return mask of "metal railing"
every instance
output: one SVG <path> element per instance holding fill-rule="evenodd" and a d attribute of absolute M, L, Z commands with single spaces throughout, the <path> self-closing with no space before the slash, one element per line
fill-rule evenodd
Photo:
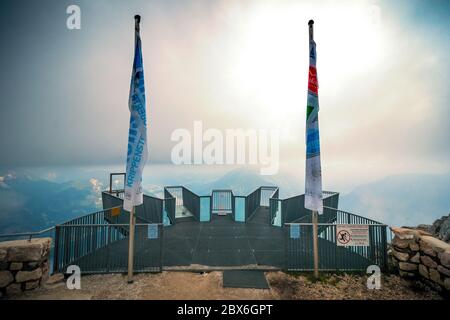
<path fill-rule="evenodd" d="M 318 224 L 319 236 L 319 269 L 332 271 L 336 270 L 349 271 L 366 270 L 367 266 L 372 265 L 377 265 L 384 271 L 387 267 L 387 258 L 388 226 L 371 219 L 330 207 L 323 207 L 328 211 L 335 211 L 335 218 L 330 222 Z M 313 255 L 312 222 L 302 222 L 300 223 L 285 223 L 284 228 L 286 243 L 285 253 L 286 265 L 286 269 L 292 271 L 308 271 L 313 270 Z M 341 224 L 362 225 L 367 225 L 369 232 L 369 246 L 338 246 L 336 240 L 336 227 Z M 294 238 L 290 237 L 290 229 L 291 225 L 297 225 L 299 229 L 299 236 Z"/>
<path fill-rule="evenodd" d="M 200 196 L 199 196 L 187 188 L 183 186 L 169 186 L 164 188 L 164 194 L 166 199 L 175 198 L 175 206 L 179 208 L 183 207 L 188 210 L 191 215 L 198 221 L 200 221 Z M 175 221 L 171 222 L 175 224 Z"/>
<path fill-rule="evenodd" d="M 280 227 L 285 223 L 302 222 L 306 223 L 311 222 L 311 211 L 305 208 L 304 207 L 304 194 L 295 196 L 284 199 L 279 199 L 276 197 L 272 197 L 269 199 L 270 221 L 271 225 Z M 319 215 L 319 222 L 331 222 L 335 220 L 335 212 L 330 210 L 338 207 L 339 193 L 328 191 L 323 191 L 324 199 L 323 197 L 324 211 L 322 215 Z"/>
<path fill-rule="evenodd" d="M 64 272 L 69 265 L 75 265 L 79 266 L 83 274 L 100 273 L 127 272 L 129 224 L 117 223 L 121 207 L 115 207 L 89 214 L 55 226 L 55 243 L 53 267 L 53 272 Z M 163 232 L 162 223 L 142 223 L 137 220 L 135 235 L 134 268 L 136 272 L 162 272 L 162 240 Z"/>
<path fill-rule="evenodd" d="M 212 191 L 211 195 L 212 199 L 212 208 L 211 212 L 219 214 L 223 213 L 227 214 L 228 213 L 233 214 L 233 210 L 234 196 L 232 190 L 220 190 L 216 189 Z"/>
<path fill-rule="evenodd" d="M 190 190 L 185 187 L 182 187 L 183 204 L 185 208 L 187 208 L 192 214 L 197 221 L 200 221 L 200 197 L 196 194 Z"/>
<path fill-rule="evenodd" d="M 264 187 L 260 187 L 261 193 L 260 202 L 260 206 L 267 207 L 271 206 L 270 205 L 270 199 L 273 198 L 278 198 L 279 187 L 270 187 L 262 186 Z"/>
<path fill-rule="evenodd" d="M 26 238 L 29 242 L 34 237 L 41 236 L 46 233 L 53 231 L 55 227 L 53 226 L 51 227 L 40 231 L 34 232 L 30 232 L 12 233 L 0 234 L 0 239 L 3 241 L 16 240 L 19 238 Z"/>
<path fill-rule="evenodd" d="M 170 225 L 175 223 L 175 199 L 169 193 L 169 198 L 162 199 L 153 196 L 143 195 L 143 205 L 136 207 L 135 212 L 138 221 L 145 223 L 163 223 L 166 225 Z M 102 192 L 102 200 L 104 209 L 123 205 L 123 192 L 118 195 L 116 190 L 113 190 L 112 194 L 107 191 Z M 129 213 L 121 209 L 121 218 L 114 223 L 129 223 Z"/>

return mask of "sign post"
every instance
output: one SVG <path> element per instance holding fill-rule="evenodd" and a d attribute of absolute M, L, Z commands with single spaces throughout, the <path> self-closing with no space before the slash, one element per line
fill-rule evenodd
<path fill-rule="evenodd" d="M 128 259 L 128 278 L 127 276 L 128 283 L 133 283 L 133 276 L 134 256 L 134 244 L 135 224 L 135 207 L 133 206 L 130 212 L 129 234 L 129 238 Z"/>
<path fill-rule="evenodd" d="M 320 145 L 318 118 L 319 105 L 318 96 L 318 86 L 316 62 L 316 45 L 314 41 L 313 26 L 315 21 L 311 20 L 308 22 L 309 30 L 309 63 L 308 86 L 306 122 L 306 163 L 305 186 L 305 208 L 312 210 L 313 246 L 314 270 L 314 275 L 316 279 L 319 277 L 319 264 L 318 241 L 318 215 L 323 213 L 322 181 L 321 174 Z"/>
<path fill-rule="evenodd" d="M 319 265 L 318 244 L 318 215 L 317 211 L 312 211 L 313 231 L 313 248 L 314 268 L 314 276 L 317 280 L 319 277 Z"/>
<path fill-rule="evenodd" d="M 142 173 L 148 156 L 147 143 L 146 103 L 145 96 L 144 75 L 140 34 L 140 15 L 135 15 L 135 44 L 134 57 L 130 89 L 129 103 L 130 117 L 130 122 L 127 152 L 126 176 L 124 195 L 123 209 L 130 212 L 129 235 L 128 270 L 128 283 L 132 283 L 133 279 L 133 266 L 135 223 L 135 208 L 143 203 L 142 178 Z"/>

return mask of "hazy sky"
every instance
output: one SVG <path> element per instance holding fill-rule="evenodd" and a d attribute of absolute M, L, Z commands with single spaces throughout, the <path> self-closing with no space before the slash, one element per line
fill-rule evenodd
<path fill-rule="evenodd" d="M 450 171 L 449 62 L 450 6 L 448 1 L 207 1 L 119 1 L 107 0 L 71 1 L 4 1 L 0 2 L 0 56 L 0 165 L 83 165 L 124 163 L 129 119 L 128 98 L 132 62 L 134 13 L 143 16 L 141 29 L 148 104 L 150 163 L 170 162 L 170 152 L 175 143 L 169 140 L 171 134 L 177 127 L 192 130 L 193 120 L 202 120 L 205 128 L 283 129 L 280 158 L 283 167 L 304 173 L 304 135 L 308 58 L 308 19 L 315 19 L 315 37 L 317 45 L 320 106 L 320 122 L 323 171 L 347 177 L 366 175 L 379 178 L 394 173 L 436 173 Z M 81 7 L 81 30 L 68 30 L 66 9 L 72 3 Z"/>

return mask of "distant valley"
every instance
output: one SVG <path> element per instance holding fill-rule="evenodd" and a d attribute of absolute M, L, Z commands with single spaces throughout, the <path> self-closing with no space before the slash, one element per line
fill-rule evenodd
<path fill-rule="evenodd" d="M 77 174 L 72 171 L 66 175 L 62 172 L 58 176 L 68 176 L 69 180 L 41 174 L 34 175 L 27 171 L 13 171 L 0 171 L 0 233 L 34 231 L 40 230 L 101 208 L 101 191 L 107 189 L 109 178 L 107 171 L 84 171 Z M 442 175 L 404 175 L 392 176 L 367 184 L 357 186 L 349 193 L 341 194 L 339 208 L 392 225 L 416 225 L 420 223 L 431 223 L 437 218 L 450 212 L 450 174 Z M 288 175 L 262 176 L 255 171 L 243 169 L 234 169 L 217 176 L 213 174 L 204 175 L 200 173 L 182 176 L 172 175 L 166 172 L 159 177 L 144 178 L 144 189 L 146 193 L 162 197 L 163 185 L 183 185 L 200 195 L 210 194 L 212 189 L 232 189 L 235 194 L 246 195 L 261 185 L 276 185 L 280 187 L 280 197 L 283 198 L 302 193 L 304 181 L 298 181 Z"/>

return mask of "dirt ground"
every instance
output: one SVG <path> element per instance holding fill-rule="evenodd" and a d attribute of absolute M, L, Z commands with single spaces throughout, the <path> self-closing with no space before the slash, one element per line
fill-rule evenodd
<path fill-rule="evenodd" d="M 443 299 L 438 293 L 416 282 L 405 280 L 395 275 L 383 276 L 381 290 L 369 290 L 366 286 L 366 276 L 345 274 L 324 276 L 320 281 L 312 281 L 309 275 L 294 275 L 281 272 L 267 272 L 266 277 L 269 283 L 270 289 L 256 289 L 222 288 L 222 272 L 216 272 L 206 273 L 174 272 L 163 272 L 159 274 L 136 274 L 134 283 L 127 285 L 126 276 L 117 274 L 82 276 L 80 290 L 68 290 L 63 280 L 56 281 L 51 278 L 50 283 L 39 289 L 25 293 L 11 299 L 62 299 L 66 300 L 83 299 L 99 299 L 103 300 L 120 299 L 153 299 L 176 300 L 190 299 L 203 300 L 241 299 L 255 299 L 259 300 L 272 299 L 394 299 L 422 300 Z"/>

